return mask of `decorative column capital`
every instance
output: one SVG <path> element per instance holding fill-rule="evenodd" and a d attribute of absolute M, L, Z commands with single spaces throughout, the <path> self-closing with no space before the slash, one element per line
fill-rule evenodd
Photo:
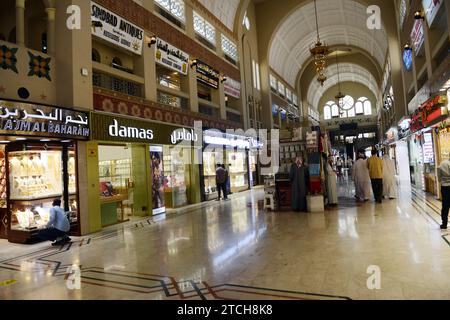
<path fill-rule="evenodd" d="M 25 1 L 27 0 L 16 0 L 16 8 L 20 8 L 25 9 Z"/>
<path fill-rule="evenodd" d="M 56 16 L 56 8 L 46 8 L 45 11 L 46 11 L 48 20 L 54 21 Z"/>

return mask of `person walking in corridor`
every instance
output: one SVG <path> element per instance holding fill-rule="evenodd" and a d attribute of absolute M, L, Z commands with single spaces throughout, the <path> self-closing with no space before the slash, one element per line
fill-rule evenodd
<path fill-rule="evenodd" d="M 355 188 L 355 196 L 358 201 L 368 201 L 371 196 L 371 184 L 369 172 L 367 166 L 367 160 L 364 159 L 364 155 L 359 154 L 357 159 L 355 163 L 352 168 L 352 177 L 354 182 Z"/>
<path fill-rule="evenodd" d="M 450 207 L 450 159 L 445 159 L 438 168 L 438 177 L 441 184 L 442 205 L 442 209 L 441 213 L 442 221 L 441 229 L 445 230 L 447 228 L 449 211 Z"/>
<path fill-rule="evenodd" d="M 382 203 L 383 187 L 383 167 L 382 160 L 378 157 L 378 153 L 375 147 L 372 151 L 372 155 L 367 161 L 367 165 L 372 185 L 374 196 L 377 203 Z"/>

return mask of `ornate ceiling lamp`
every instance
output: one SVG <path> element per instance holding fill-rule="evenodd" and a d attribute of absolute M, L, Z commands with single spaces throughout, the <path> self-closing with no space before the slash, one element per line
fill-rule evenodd
<path fill-rule="evenodd" d="M 315 15 L 317 34 L 317 40 L 313 48 L 310 49 L 310 51 L 313 56 L 317 74 L 318 75 L 317 80 L 322 86 L 327 79 L 325 74 L 326 64 L 326 57 L 328 54 L 328 47 L 321 42 L 320 39 L 317 8 L 316 0 L 314 0 Z"/>
<path fill-rule="evenodd" d="M 345 95 L 341 92 L 340 79 L 339 66 L 338 57 L 338 53 L 336 50 L 337 74 L 338 72 L 338 88 L 339 92 L 338 93 L 335 97 L 337 104 L 341 110 L 344 110 L 344 101 Z"/>

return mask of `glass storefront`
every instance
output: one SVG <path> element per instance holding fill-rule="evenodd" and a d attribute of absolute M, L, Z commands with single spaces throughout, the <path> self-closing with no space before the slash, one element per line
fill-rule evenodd
<path fill-rule="evenodd" d="M 76 235 L 80 233 L 79 226 L 76 161 L 76 144 L 72 142 L 49 141 L 44 143 L 23 138 L 16 138 L 20 141 L 12 141 L 1 147 L 1 155 L 0 164 L 2 173 L 0 206 L 3 214 L 8 216 L 8 227 L 0 233 L 3 237 L 7 237 L 11 242 L 26 243 L 36 241 L 36 236 L 40 229 L 45 228 L 49 220 L 49 214 L 54 199 L 62 199 L 61 207 L 68 213 L 71 224 L 71 233 Z"/>

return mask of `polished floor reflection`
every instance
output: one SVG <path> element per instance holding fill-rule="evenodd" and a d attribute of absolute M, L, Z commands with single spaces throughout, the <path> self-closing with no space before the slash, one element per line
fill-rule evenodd
<path fill-rule="evenodd" d="M 100 233 L 74 239 L 73 243 L 60 248 L 54 248 L 45 243 L 30 246 L 14 245 L 0 240 L 0 299 L 270 299 L 450 299 L 450 232 L 439 231 L 439 202 L 418 191 L 405 187 L 400 189 L 399 200 L 388 200 L 380 204 L 369 203 L 355 204 L 350 187 L 341 186 L 340 207 L 320 213 L 303 214 L 287 212 L 263 212 L 262 207 L 263 190 L 259 189 L 233 196 L 230 202 L 213 202 L 193 207 L 167 217 L 156 217 L 109 228 Z M 372 275 L 366 271 L 381 270 L 380 289 L 369 290 L 368 285 L 377 285 Z M 76 270 L 70 275 L 72 265 L 80 265 L 81 287 L 77 289 L 75 283 Z"/>

